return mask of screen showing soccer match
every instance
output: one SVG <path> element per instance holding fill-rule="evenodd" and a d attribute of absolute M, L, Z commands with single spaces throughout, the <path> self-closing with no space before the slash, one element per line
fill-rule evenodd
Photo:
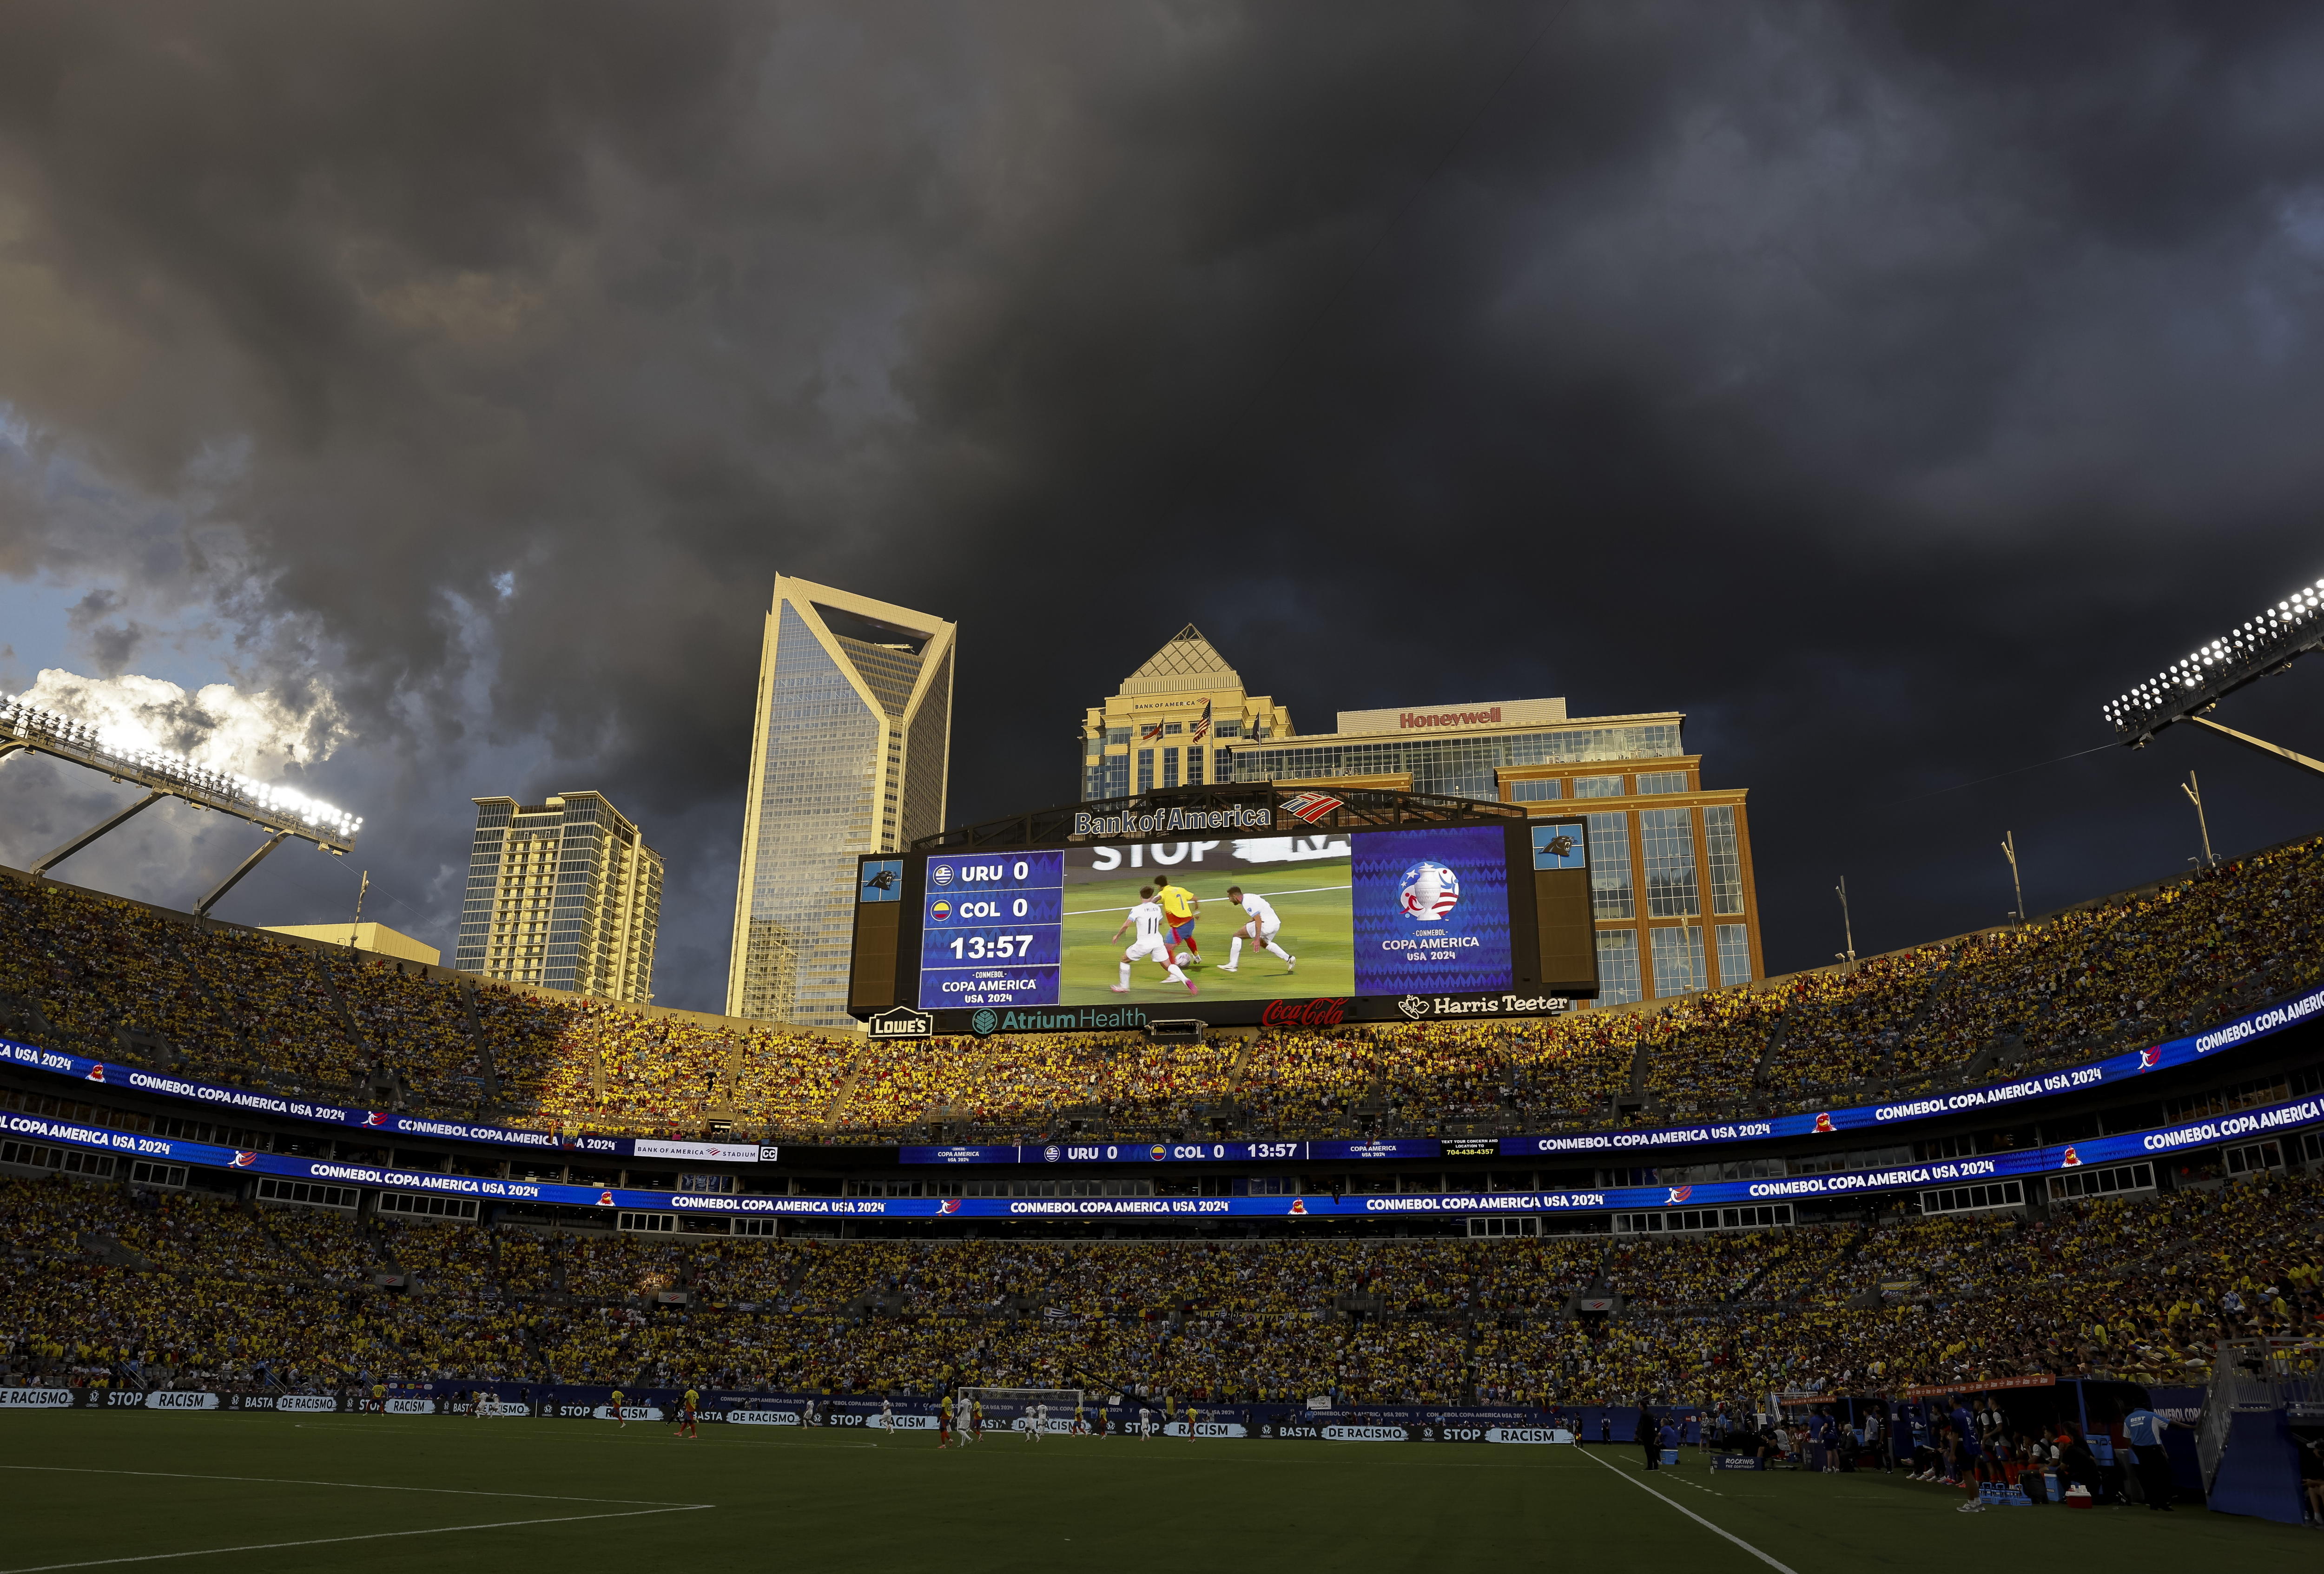
<path fill-rule="evenodd" d="M 1582 823 L 1503 822 L 1157 841 L 1130 840 L 863 861 L 852 1002 L 861 1015 L 886 1004 L 940 1014 L 1078 1007 L 1102 1015 L 1057 1019 L 1057 1026 L 1191 1017 L 1214 1022 L 1285 1020 L 1286 1001 L 1329 1001 L 1332 1021 L 1420 1013 L 1413 1001 L 1595 993 Z M 1581 905 L 1541 900 L 1571 884 Z M 893 990 L 862 987 L 893 969 Z"/>

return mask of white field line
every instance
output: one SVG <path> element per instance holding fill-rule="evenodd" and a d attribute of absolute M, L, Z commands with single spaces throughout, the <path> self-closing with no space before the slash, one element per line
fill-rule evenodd
<path fill-rule="evenodd" d="M 1585 1455 L 1594 1463 L 1612 1472 L 1745 1551 L 1783 1574 L 1796 1574 L 1795 1570 L 1755 1546 L 1699 1514 L 1646 1483 L 1639 1477 L 1603 1459 Z M 12 1574 L 11 1570 L 0 1574 Z"/>
<path fill-rule="evenodd" d="M 712 1507 L 715 1505 L 666 1501 L 589 1497 L 498 1491 L 313 1480 L 91 1468 L 0 1465 L 0 1469 L 51 1473 L 98 1474 L 140 1477 L 188 1479 L 276 1485 L 293 1485 L 348 1489 L 503 1497 L 567 1503 L 640 1505 L 670 1510 Z"/>
<path fill-rule="evenodd" d="M 573 1515 L 369 1533 L 90 1560 L 30 1566 L 1 1570 L 0 1574 L 43 1574 L 48 1571 L 255 1551 L 506 1528 L 514 1528 L 683 1512 L 715 1506 L 707 1505 L 687 1505 L 657 1508 L 635 1509 L 611 1514 Z M 205 1477 L 221 1479 L 242 1479 L 231 1477 Z"/>
<path fill-rule="evenodd" d="M 1247 896 L 1254 894 L 1271 898 L 1276 896 L 1286 896 L 1351 889 L 1351 884 L 1317 888 L 1305 888 L 1283 891 L 1263 892 L 1246 891 Z M 1131 909 L 1126 907 L 1122 908 L 1112 908 L 1069 911 L 1063 913 L 1063 916 L 1101 916 L 1119 912 L 1126 913 Z M 1240 908 L 1230 906 L 1230 910 L 1239 912 Z"/>

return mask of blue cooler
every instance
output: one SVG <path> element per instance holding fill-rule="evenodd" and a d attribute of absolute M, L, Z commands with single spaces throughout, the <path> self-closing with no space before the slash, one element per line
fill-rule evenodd
<path fill-rule="evenodd" d="M 1675 1448 L 1663 1448 L 1660 1456 L 1662 1466 L 1675 1466 L 1679 1460 L 1679 1450 Z"/>

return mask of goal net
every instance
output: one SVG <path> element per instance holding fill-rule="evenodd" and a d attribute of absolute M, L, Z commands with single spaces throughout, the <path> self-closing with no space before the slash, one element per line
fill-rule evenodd
<path fill-rule="evenodd" d="M 1047 1406 L 1047 1430 L 1055 1432 L 1070 1431 L 1076 1408 L 1084 1403 L 1084 1390 L 1078 1388 L 991 1387 L 963 1387 L 955 1395 L 955 1408 L 981 1402 L 988 1429 L 1028 1430 L 1040 1405 Z"/>

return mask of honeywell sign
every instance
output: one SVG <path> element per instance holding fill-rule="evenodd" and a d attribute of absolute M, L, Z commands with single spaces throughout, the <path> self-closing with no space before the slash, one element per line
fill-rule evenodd
<path fill-rule="evenodd" d="M 1373 734 L 1560 723 L 1568 720 L 1565 702 L 1562 697 L 1345 713 L 1338 713 L 1339 734 Z"/>

